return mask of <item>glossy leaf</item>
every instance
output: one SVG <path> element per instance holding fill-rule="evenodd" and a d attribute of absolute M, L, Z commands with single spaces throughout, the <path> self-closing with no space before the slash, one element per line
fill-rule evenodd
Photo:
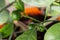
<path fill-rule="evenodd" d="M 22 0 L 24 3 L 32 6 L 41 7 L 47 7 L 51 5 L 55 0 Z"/>
<path fill-rule="evenodd" d="M 45 34 L 44 39 L 45 40 L 60 40 L 60 23 L 57 23 L 55 24 L 49 28 Z"/>
<path fill-rule="evenodd" d="M 2 37 L 4 38 L 9 36 L 13 31 L 13 24 L 12 23 L 8 23 L 1 29 L 0 30 L 1 34 L 2 32 Z"/>
<path fill-rule="evenodd" d="M 16 0 L 16 3 L 14 5 L 16 8 L 17 9 L 23 12 L 24 10 L 24 3 L 20 0 Z"/>
<path fill-rule="evenodd" d="M 2 24 L 6 23 L 9 17 L 9 14 L 7 10 L 3 10 L 5 11 L 0 12 L 0 24 Z"/>
<path fill-rule="evenodd" d="M 21 35 L 20 35 L 14 40 L 37 40 L 36 35 L 36 30 L 34 29 L 30 30 L 29 30 L 25 32 Z"/>

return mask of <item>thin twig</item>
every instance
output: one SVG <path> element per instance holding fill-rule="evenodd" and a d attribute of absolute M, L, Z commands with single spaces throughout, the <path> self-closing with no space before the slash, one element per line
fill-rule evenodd
<path fill-rule="evenodd" d="M 13 31 L 10 36 L 8 40 L 11 40 L 12 38 L 12 34 L 13 36 L 14 31 Z"/>
<path fill-rule="evenodd" d="M 47 32 L 47 29 L 44 25 L 45 20 L 46 22 L 47 12 L 48 12 L 46 8 L 46 10 L 45 15 L 43 23 L 44 28 Z"/>
<path fill-rule="evenodd" d="M 12 32 L 11 35 L 10 35 L 8 40 L 11 40 L 14 33 L 15 33 L 16 27 L 15 27 Z"/>
<path fill-rule="evenodd" d="M 47 19 L 50 20 L 57 20 L 57 19 L 60 15 L 59 13 L 58 15 L 51 17 L 53 18 Z M 54 21 L 52 21 L 44 23 L 44 26 L 46 26 Z"/>
<path fill-rule="evenodd" d="M 0 40 L 2 40 L 2 34 L 0 32 Z"/>
<path fill-rule="evenodd" d="M 7 9 L 9 7 L 15 3 L 15 1 L 13 1 L 13 2 L 1 9 L 0 12 L 2 12 L 2 11 Z"/>
<path fill-rule="evenodd" d="M 42 22 L 38 20 L 29 16 L 23 15 L 23 17 L 29 18 L 34 21 L 36 22 L 40 22 L 38 23 Z"/>

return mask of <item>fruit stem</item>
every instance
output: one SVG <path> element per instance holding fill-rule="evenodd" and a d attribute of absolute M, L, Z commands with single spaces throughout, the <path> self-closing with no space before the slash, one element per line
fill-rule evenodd
<path fill-rule="evenodd" d="M 32 19 L 32 20 L 40 23 L 41 21 L 38 20 L 29 16 L 23 15 L 24 17 Z"/>

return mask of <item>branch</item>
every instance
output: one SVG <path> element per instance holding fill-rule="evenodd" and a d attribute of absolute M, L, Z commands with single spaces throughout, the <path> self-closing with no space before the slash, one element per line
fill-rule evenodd
<path fill-rule="evenodd" d="M 60 15 L 59 13 L 58 15 L 51 17 L 53 18 L 47 19 L 50 20 L 57 20 L 57 19 Z M 53 22 L 54 21 L 52 21 L 44 23 L 44 26 L 46 26 Z"/>
<path fill-rule="evenodd" d="M 15 3 L 15 1 L 13 1 L 13 2 L 1 9 L 0 12 L 1 12 L 9 7 Z"/>
<path fill-rule="evenodd" d="M 14 23 L 15 25 L 20 27 L 23 31 L 26 31 L 28 28 L 29 27 L 20 21 L 14 21 Z"/>

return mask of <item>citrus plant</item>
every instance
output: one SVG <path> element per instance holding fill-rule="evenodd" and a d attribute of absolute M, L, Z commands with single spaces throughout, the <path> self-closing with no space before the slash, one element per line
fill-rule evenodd
<path fill-rule="evenodd" d="M 1 4 L 0 4 L 0 38 L 2 40 L 2 38 L 10 37 L 8 38 L 8 40 L 11 40 L 12 39 L 11 36 L 13 36 L 14 33 L 15 33 L 15 30 L 19 25 L 22 30 L 23 33 L 15 38 L 15 40 L 37 40 L 37 31 L 39 31 L 39 32 L 43 32 L 44 30 L 46 30 L 46 33 L 45 33 L 44 40 L 60 40 L 60 29 L 59 28 L 60 28 L 60 23 L 58 23 L 52 26 L 49 29 L 46 28 L 46 25 L 48 25 L 51 21 L 56 21 L 57 20 L 57 21 L 60 21 L 58 18 L 60 17 L 60 1 L 59 0 L 15 0 L 13 1 L 13 0 L 10 1 L 8 2 L 13 2 L 8 5 L 5 4 L 5 0 L 0 0 L 0 2 Z M 38 15 L 44 15 L 44 21 L 41 22 L 41 21 L 38 20 L 28 15 L 35 15 L 36 16 L 38 14 Z M 22 18 L 24 17 L 24 18 L 27 18 L 32 20 L 27 26 L 21 22 L 20 22 L 21 19 Z M 27 8 L 27 9 L 25 9 L 25 5 L 24 4 L 27 4 L 32 6 L 35 6 L 35 7 L 29 9 Z M 7 8 L 9 8 L 12 5 L 16 10 L 13 10 L 11 14 Z M 47 16 L 50 16 L 53 17 L 51 19 L 46 20 Z M 43 10 L 40 10 L 38 9 L 38 6 L 39 8 L 45 8 L 45 12 Z M 15 27 L 14 24 L 15 24 Z M 52 19 L 53 18 L 53 19 Z"/>

